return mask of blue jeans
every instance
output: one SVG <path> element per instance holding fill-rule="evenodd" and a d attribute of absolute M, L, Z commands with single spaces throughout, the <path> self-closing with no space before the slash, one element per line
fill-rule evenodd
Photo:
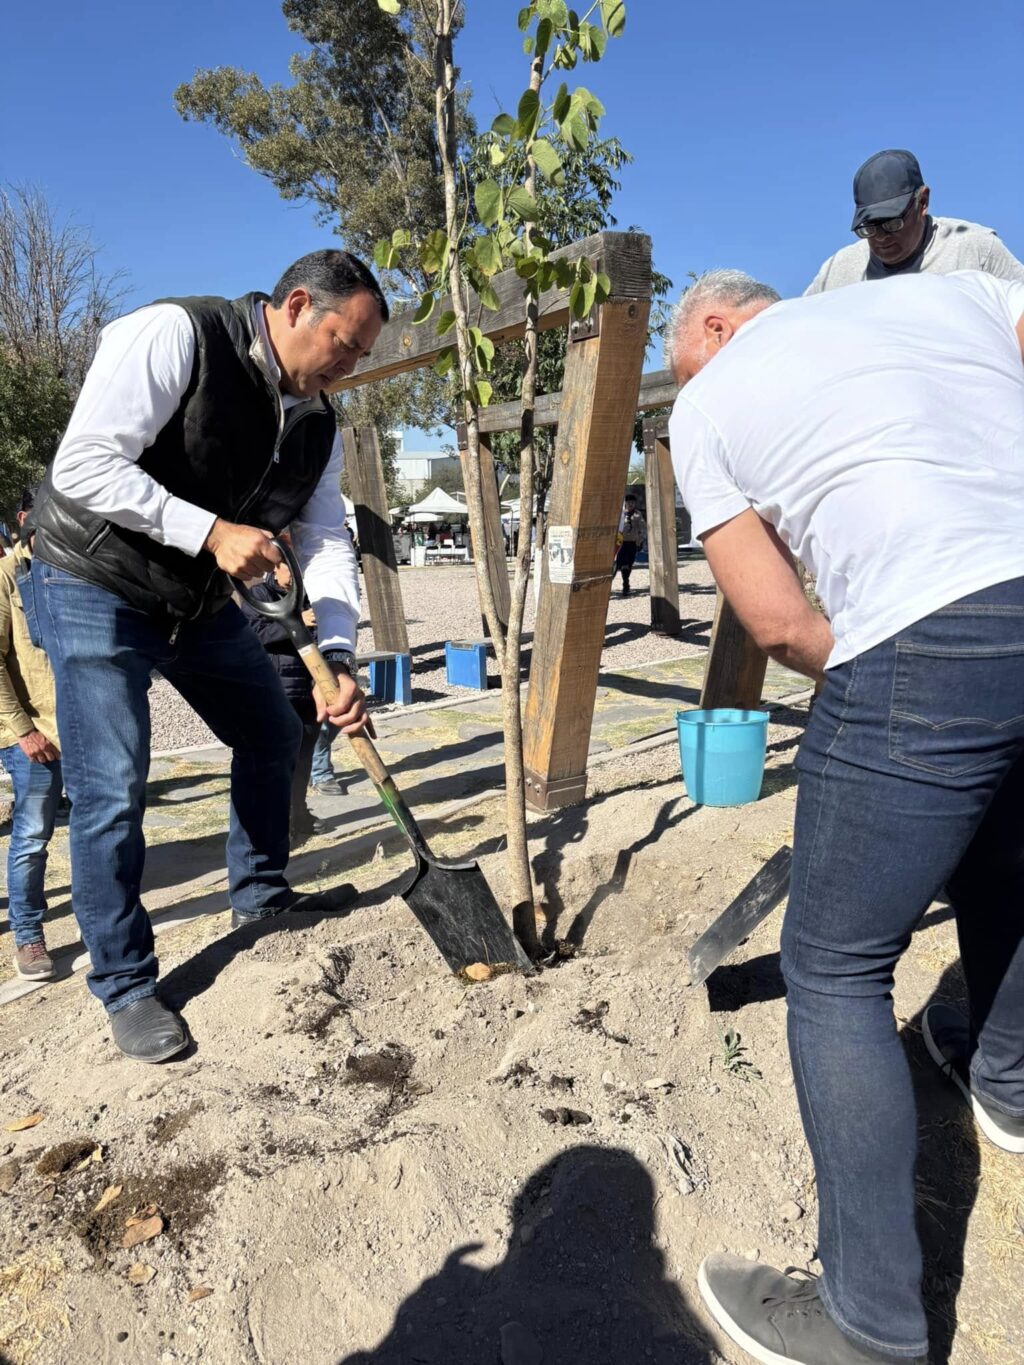
<path fill-rule="evenodd" d="M 310 782 L 314 787 L 335 777 L 331 760 L 331 748 L 341 731 L 337 726 L 324 722 L 321 726 L 313 752 L 310 774 Z"/>
<path fill-rule="evenodd" d="M 149 685 L 154 669 L 170 682 L 233 753 L 227 860 L 230 903 L 240 914 L 263 914 L 287 899 L 289 792 L 301 727 L 260 642 L 233 602 L 211 618 L 182 623 L 172 642 L 173 623 L 133 608 L 114 594 L 36 559 L 33 564 L 34 593 L 41 635 L 55 675 L 64 778 L 71 802 L 70 841 L 74 908 L 92 964 L 87 984 L 111 1013 L 156 991 L 157 963 L 150 920 L 139 899 L 145 854 L 143 823 L 150 750 Z"/>
<path fill-rule="evenodd" d="M 828 673 L 798 755 L 799 784 L 791 892 L 782 935 L 782 965 L 787 985 L 790 1051 L 803 1123 L 817 1172 L 822 1297 L 846 1333 L 897 1359 L 927 1354 L 926 1324 L 921 1295 L 922 1257 L 915 1224 L 916 1115 L 909 1068 L 892 1013 L 894 970 L 928 904 L 945 887 L 955 911 L 975 1045 L 971 1069 L 973 1087 L 987 1103 L 1014 1116 L 1024 1115 L 1024 634 L 1024 578 L 965 597 Z"/>
<path fill-rule="evenodd" d="M 43 918 L 46 907 L 44 888 L 48 841 L 52 835 L 62 787 L 61 762 L 57 760 L 45 763 L 34 762 L 16 745 L 0 749 L 0 762 L 12 779 L 14 804 L 7 868 L 9 917 L 16 947 L 41 940 L 43 936 Z"/>

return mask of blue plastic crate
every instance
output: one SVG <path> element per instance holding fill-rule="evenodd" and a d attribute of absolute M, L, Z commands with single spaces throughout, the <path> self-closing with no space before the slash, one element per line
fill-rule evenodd
<path fill-rule="evenodd" d="M 364 656 L 369 664 L 369 693 L 385 703 L 411 704 L 411 656 L 407 653 L 381 653 Z"/>
<path fill-rule="evenodd" d="M 451 685 L 483 690 L 487 690 L 487 642 L 464 641 L 448 641 L 445 648 L 447 681 Z"/>

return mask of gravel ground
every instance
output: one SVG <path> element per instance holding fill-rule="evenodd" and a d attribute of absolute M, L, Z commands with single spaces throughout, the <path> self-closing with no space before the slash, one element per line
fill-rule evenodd
<path fill-rule="evenodd" d="M 414 702 L 433 701 L 448 695 L 466 695 L 466 690 L 446 683 L 444 643 L 452 639 L 482 639 L 475 570 L 471 565 L 400 570 L 412 657 Z M 631 596 L 623 599 L 617 587 L 610 600 L 602 662 L 603 669 L 623 669 L 658 660 L 697 654 L 707 647 L 715 596 L 710 572 L 702 555 L 682 561 L 679 567 L 681 634 L 673 639 L 650 631 L 649 573 L 644 567 L 633 571 Z M 156 679 L 151 693 L 152 749 L 157 752 L 213 742 L 213 738 L 197 715 L 164 680 Z M 526 609 L 524 666 L 528 666 L 535 603 L 531 591 Z M 357 649 L 362 654 L 375 648 L 368 618 L 361 621 Z M 496 666 L 491 658 L 488 672 L 496 679 Z"/>

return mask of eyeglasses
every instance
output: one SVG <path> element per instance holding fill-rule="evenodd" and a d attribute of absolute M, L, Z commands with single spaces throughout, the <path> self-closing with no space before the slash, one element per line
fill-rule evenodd
<path fill-rule="evenodd" d="M 868 239 L 874 236 L 879 231 L 886 234 L 894 234 L 902 230 L 908 218 L 917 207 L 918 199 L 916 193 L 902 216 L 892 219 L 869 221 L 853 229 L 854 233 L 860 238 Z"/>

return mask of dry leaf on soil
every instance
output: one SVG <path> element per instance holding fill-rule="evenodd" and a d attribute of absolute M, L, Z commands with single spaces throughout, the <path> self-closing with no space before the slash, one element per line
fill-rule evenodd
<path fill-rule="evenodd" d="M 91 1164 L 102 1162 L 102 1149 L 97 1146 L 90 1155 L 80 1162 L 75 1168 L 76 1172 L 84 1170 Z"/>
<path fill-rule="evenodd" d="M 124 1186 L 118 1185 L 113 1185 L 105 1188 L 104 1192 L 95 1206 L 92 1213 L 98 1213 L 119 1197 Z"/>
<path fill-rule="evenodd" d="M 189 1303 L 193 1303 L 212 1295 L 214 1291 L 209 1286 L 199 1285 L 188 1293 L 187 1300 Z"/>
<path fill-rule="evenodd" d="M 5 1131 L 10 1132 L 18 1132 L 34 1127 L 42 1121 L 44 1117 L 43 1112 L 39 1112 L 20 1119 L 9 1122 L 5 1126 Z"/>
<path fill-rule="evenodd" d="M 127 1227 L 121 1242 L 122 1249 L 130 1249 L 144 1242 L 151 1240 L 161 1234 L 164 1228 L 164 1222 L 161 1215 L 157 1214 L 151 1217 L 141 1220 L 131 1221 Z"/>
<path fill-rule="evenodd" d="M 155 1204 L 149 1204 L 139 1212 L 134 1213 L 126 1219 L 126 1227 L 130 1227 L 140 1223 L 160 1212 Z"/>
<path fill-rule="evenodd" d="M 464 968 L 464 976 L 470 980 L 476 982 L 481 982 L 489 980 L 493 974 L 491 967 L 483 963 L 473 963 Z"/>
<path fill-rule="evenodd" d="M 140 1287 L 149 1283 L 156 1276 L 156 1269 L 152 1266 L 145 1263 L 132 1263 L 127 1272 L 127 1279 L 132 1286 Z"/>

